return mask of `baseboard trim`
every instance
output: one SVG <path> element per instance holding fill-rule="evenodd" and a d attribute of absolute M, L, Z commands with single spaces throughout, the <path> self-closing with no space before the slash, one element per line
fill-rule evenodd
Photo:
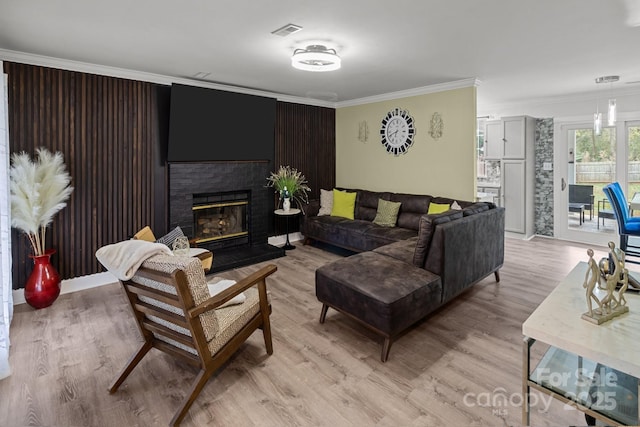
<path fill-rule="evenodd" d="M 61 285 L 61 290 L 60 295 L 80 291 L 118 282 L 117 278 L 108 272 L 105 272 L 68 279 L 62 280 Z M 12 292 L 14 306 L 20 304 L 26 303 L 24 295 L 24 288 L 19 289 L 14 289 Z M 269 237 L 268 243 L 275 246 L 281 246 L 285 244 L 286 240 L 286 235 Z M 290 242 L 299 241 L 303 239 L 303 235 L 299 232 L 289 233 L 289 238 Z"/>
<path fill-rule="evenodd" d="M 108 272 L 104 272 L 62 280 L 61 283 L 61 290 L 60 295 L 97 287 L 118 282 L 117 278 Z M 26 303 L 24 295 L 24 288 L 19 289 L 14 289 L 12 292 L 14 306 L 20 304 Z"/>

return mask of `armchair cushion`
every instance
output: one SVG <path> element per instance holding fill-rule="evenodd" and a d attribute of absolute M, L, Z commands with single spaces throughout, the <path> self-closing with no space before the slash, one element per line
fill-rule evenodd
<path fill-rule="evenodd" d="M 244 291 L 246 298 L 245 302 L 242 304 L 230 306 L 213 310 L 218 326 L 218 332 L 214 338 L 208 341 L 208 347 L 211 353 L 215 354 L 239 332 L 260 309 L 259 304 L 259 293 L 255 286 Z"/>
<path fill-rule="evenodd" d="M 224 279 L 217 277 L 215 277 L 208 282 L 209 293 L 212 296 L 216 295 L 229 288 L 236 284 L 236 281 L 232 280 Z M 245 302 L 246 298 L 245 293 L 240 293 L 219 307 L 221 308 L 232 305 L 241 304 Z"/>

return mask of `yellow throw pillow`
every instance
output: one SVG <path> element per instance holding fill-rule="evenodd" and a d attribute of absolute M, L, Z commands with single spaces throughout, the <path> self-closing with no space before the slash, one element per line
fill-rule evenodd
<path fill-rule="evenodd" d="M 331 216 L 343 217 L 354 220 L 355 201 L 357 193 L 353 192 L 351 193 L 334 189 L 333 192 L 333 204 L 331 212 Z"/>
<path fill-rule="evenodd" d="M 428 209 L 428 214 L 436 214 L 448 211 L 450 209 L 450 205 L 448 204 L 440 204 L 431 202 Z"/>

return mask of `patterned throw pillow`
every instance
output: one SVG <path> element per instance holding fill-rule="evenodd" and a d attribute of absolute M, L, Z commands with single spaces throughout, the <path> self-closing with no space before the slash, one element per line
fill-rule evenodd
<path fill-rule="evenodd" d="M 333 207 L 333 191 L 329 191 L 327 190 L 321 189 L 320 200 L 320 208 L 317 216 L 323 216 L 330 215 Z"/>
<path fill-rule="evenodd" d="M 381 199 L 379 199 L 378 204 L 377 212 L 373 222 L 378 225 L 388 227 L 394 227 L 396 224 L 399 211 L 401 206 L 401 202 L 393 202 Z"/>
<path fill-rule="evenodd" d="M 161 237 L 156 240 L 156 243 L 162 243 L 166 245 L 171 249 L 175 240 L 179 237 L 185 236 L 183 232 L 179 226 L 175 226 L 177 227 L 165 235 Z"/>

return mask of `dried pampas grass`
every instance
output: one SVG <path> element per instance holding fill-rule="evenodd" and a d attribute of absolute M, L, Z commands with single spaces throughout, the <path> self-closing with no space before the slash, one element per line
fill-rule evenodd
<path fill-rule="evenodd" d="M 14 153 L 11 158 L 10 179 L 11 217 L 12 226 L 24 232 L 28 237 L 36 256 L 43 255 L 45 251 L 46 228 L 52 222 L 54 215 L 66 206 L 66 201 L 74 189 L 70 185 L 71 178 L 65 167 L 62 154 L 58 151 L 54 154 L 43 148 L 38 148 L 37 153 L 37 160 L 33 161 L 26 152 Z"/>

